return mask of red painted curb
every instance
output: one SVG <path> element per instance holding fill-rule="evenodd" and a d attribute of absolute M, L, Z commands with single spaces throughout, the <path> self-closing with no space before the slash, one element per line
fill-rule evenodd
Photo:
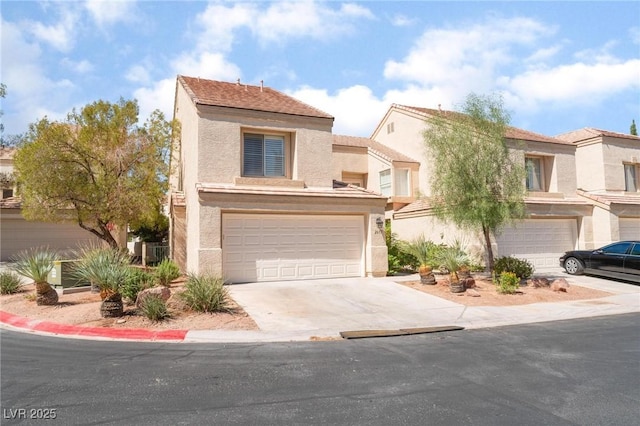
<path fill-rule="evenodd" d="M 0 311 L 0 322 L 14 327 L 34 331 L 72 336 L 93 337 L 133 340 L 168 341 L 184 341 L 188 330 L 162 330 L 154 331 L 145 329 L 125 328 L 116 329 L 112 328 L 94 327 L 79 326 L 64 324 L 60 324 L 46 321 L 30 319 L 2 311 Z"/>

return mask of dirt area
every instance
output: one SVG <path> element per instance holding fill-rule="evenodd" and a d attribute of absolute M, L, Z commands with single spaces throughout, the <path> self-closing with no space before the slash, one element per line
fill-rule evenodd
<path fill-rule="evenodd" d="M 475 277 L 475 289 L 479 297 L 473 297 L 474 292 L 468 291 L 461 293 L 451 293 L 448 279 L 443 276 L 437 276 L 437 285 L 424 285 L 417 281 L 398 282 L 399 284 L 461 304 L 468 306 L 507 306 L 546 302 L 559 302 L 600 298 L 612 295 L 610 293 L 576 285 L 570 285 L 566 292 L 552 290 L 548 287 L 536 288 L 529 284 L 520 287 L 520 291 L 514 294 L 502 294 L 498 293 L 494 284 L 488 279 Z"/>
<path fill-rule="evenodd" d="M 124 328 L 142 328 L 156 330 L 183 329 L 188 330 L 258 330 L 257 326 L 251 317 L 233 301 L 231 305 L 232 309 L 230 313 L 224 313 L 204 314 L 193 311 L 186 307 L 177 295 L 183 288 L 183 282 L 173 282 L 170 288 L 172 294 L 167 303 L 171 317 L 159 322 L 152 322 L 137 311 L 135 305 L 124 305 L 124 317 L 103 319 L 100 314 L 101 295 L 87 291 L 60 295 L 58 304 L 54 306 L 37 306 L 34 300 L 29 300 L 31 295 L 35 294 L 34 285 L 30 284 L 23 287 L 21 292 L 11 295 L 0 295 L 0 310 L 25 317 L 65 324 L 99 327 Z"/>

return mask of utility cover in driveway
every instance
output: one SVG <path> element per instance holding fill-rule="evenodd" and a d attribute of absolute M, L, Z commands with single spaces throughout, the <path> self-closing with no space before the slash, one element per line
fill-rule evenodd
<path fill-rule="evenodd" d="M 252 214 L 223 214 L 223 270 L 226 280 L 233 283 L 347 277 L 363 276 L 364 216 Z"/>

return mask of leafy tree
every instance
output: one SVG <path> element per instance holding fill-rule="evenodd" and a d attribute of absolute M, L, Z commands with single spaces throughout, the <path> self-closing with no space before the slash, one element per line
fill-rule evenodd
<path fill-rule="evenodd" d="M 169 228 L 169 218 L 161 212 L 161 206 L 157 206 L 154 214 L 150 217 L 143 218 L 142 220 L 133 220 L 129 225 L 132 234 L 139 238 L 144 242 L 160 242 L 164 241 L 168 238 Z"/>
<path fill-rule="evenodd" d="M 633 135 L 637 136 L 637 130 L 635 122 L 635 121 L 633 118 L 630 128 L 630 134 Z"/>
<path fill-rule="evenodd" d="M 428 151 L 433 156 L 430 162 L 432 166 L 431 193 L 435 216 L 463 228 L 481 231 L 484 238 L 489 270 L 493 270 L 494 260 L 490 237 L 492 233 L 496 233 L 506 224 L 524 216 L 525 170 L 521 159 L 517 160 L 510 154 L 505 138 L 510 119 L 509 114 L 505 111 L 501 97 L 469 94 L 458 112 L 442 112 L 433 114 L 427 121 L 427 127 L 424 133 L 424 140 Z"/>
<path fill-rule="evenodd" d="M 173 123 L 167 122 L 161 112 L 155 110 L 143 125 L 138 124 L 138 102 L 120 99 L 116 104 L 101 100 L 85 106 L 79 111 L 73 110 L 63 122 L 55 122 L 45 118 L 31 125 L 23 139 L 15 156 L 15 171 L 21 188 L 23 214 L 27 219 L 51 222 L 75 221 L 81 227 L 116 248 L 118 244 L 110 232 L 113 224 L 123 227 L 133 220 L 152 220 L 163 197 L 167 186 L 169 146 L 174 128 Z"/>

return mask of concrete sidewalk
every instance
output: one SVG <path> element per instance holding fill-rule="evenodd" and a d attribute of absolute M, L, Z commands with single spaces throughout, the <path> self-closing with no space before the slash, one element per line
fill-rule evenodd
<path fill-rule="evenodd" d="M 402 278 L 397 277 L 375 278 L 362 278 L 242 284 L 229 287 L 231 295 L 255 321 L 261 330 L 254 331 L 196 330 L 173 330 L 166 332 L 143 330 L 72 326 L 34 320 L 0 312 L 0 324 L 7 327 L 44 334 L 81 338 L 147 341 L 186 342 L 270 342 L 303 341 L 316 339 L 339 338 L 341 332 L 359 330 L 386 330 L 446 326 L 459 326 L 467 328 L 480 328 L 640 312 L 640 286 L 587 276 L 573 277 L 557 272 L 571 284 L 594 288 L 610 292 L 611 296 L 597 299 L 555 303 L 545 303 L 500 307 L 477 306 L 469 307 L 405 287 L 395 282 Z M 403 279 L 416 279 L 415 275 Z"/>

